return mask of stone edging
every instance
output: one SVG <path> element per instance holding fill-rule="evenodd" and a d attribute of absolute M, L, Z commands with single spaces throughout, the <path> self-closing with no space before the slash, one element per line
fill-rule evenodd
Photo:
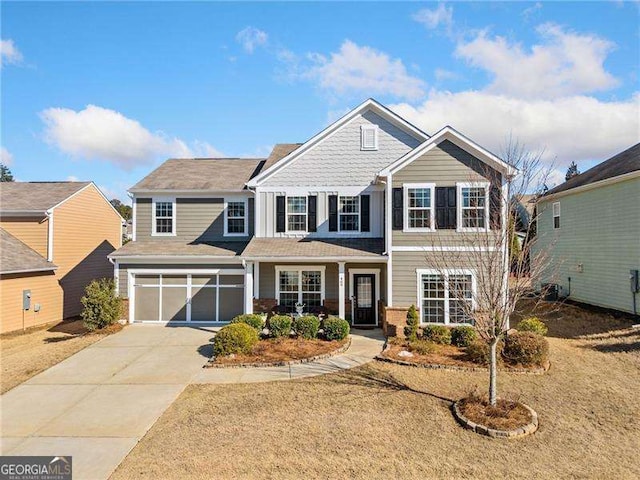
<path fill-rule="evenodd" d="M 274 362 L 252 362 L 232 364 L 216 364 L 212 362 L 213 357 L 205 364 L 203 368 L 251 368 L 272 367 L 285 366 L 308 363 L 329 358 L 346 352 L 351 345 L 351 336 L 349 336 L 347 342 L 337 349 L 331 352 L 307 358 L 294 360 Z"/>
<path fill-rule="evenodd" d="M 480 366 L 476 367 L 470 367 L 454 365 L 434 364 L 428 364 L 406 361 L 384 356 L 385 353 L 390 350 L 392 345 L 387 342 L 383 350 L 383 351 L 374 358 L 376 360 L 406 366 L 410 366 L 420 368 L 449 370 L 454 371 L 479 372 L 487 372 L 489 368 Z M 527 369 L 508 367 L 503 367 L 499 368 L 499 371 L 516 374 L 533 375 L 543 375 L 550 367 L 550 361 L 546 367 L 539 367 L 532 369 Z"/>
<path fill-rule="evenodd" d="M 498 430 L 489 428 L 474 422 L 465 417 L 460 411 L 458 407 L 459 402 L 455 402 L 452 407 L 453 414 L 457 421 L 465 428 L 472 430 L 476 433 L 495 438 L 519 438 L 534 433 L 538 428 L 539 423 L 537 413 L 531 408 L 525 404 L 519 403 L 530 412 L 532 418 L 531 422 L 523 426 L 513 430 Z"/>

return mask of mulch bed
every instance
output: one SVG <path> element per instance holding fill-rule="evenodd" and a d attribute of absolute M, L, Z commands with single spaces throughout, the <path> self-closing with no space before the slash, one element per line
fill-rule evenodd
<path fill-rule="evenodd" d="M 505 399 L 498 399 L 495 406 L 490 405 L 487 399 L 477 396 L 470 396 L 459 401 L 458 404 L 459 411 L 468 419 L 477 424 L 493 429 L 506 431 L 518 429 L 532 422 L 533 418 L 531 412 L 521 403 Z"/>

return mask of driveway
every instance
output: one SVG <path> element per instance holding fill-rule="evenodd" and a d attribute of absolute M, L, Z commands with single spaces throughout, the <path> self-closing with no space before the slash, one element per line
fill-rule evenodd
<path fill-rule="evenodd" d="M 370 361 L 382 349 L 383 339 L 381 331 L 352 331 L 352 342 L 348 352 L 320 361 L 282 367 L 258 368 L 202 369 L 211 354 L 210 342 L 216 327 L 167 327 L 155 325 L 133 325 L 90 346 L 6 393 L 0 397 L 0 454 L 5 455 L 40 455 L 73 456 L 73 479 L 106 479 L 189 383 L 237 383 L 277 381 L 320 375 L 354 367 Z"/>

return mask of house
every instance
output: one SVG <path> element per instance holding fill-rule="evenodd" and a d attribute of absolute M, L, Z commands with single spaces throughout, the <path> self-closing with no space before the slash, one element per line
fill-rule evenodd
<path fill-rule="evenodd" d="M 241 159 L 169 159 L 130 189 L 133 200 L 133 240 L 109 256 L 115 261 L 120 295 L 129 299 L 129 320 L 160 322 L 225 322 L 240 313 L 292 310 L 296 303 L 303 303 L 307 311 L 325 310 L 349 320 L 355 326 L 383 326 L 386 330 L 405 323 L 406 310 L 412 303 L 418 306 L 423 323 L 453 324 L 466 321 L 455 307 L 449 287 L 454 282 L 470 293 L 480 278 L 459 259 L 469 248 L 463 241 L 465 237 L 503 231 L 506 205 L 501 196 L 507 177 L 516 171 L 484 148 L 447 126 L 431 137 L 371 98 L 303 144 L 277 144 L 267 158 Z M 429 256 L 451 250 L 457 254 L 448 271 L 435 271 Z M 443 241 L 434 246 L 435 237 Z"/>
<path fill-rule="evenodd" d="M 121 246 L 122 219 L 93 182 L 2 182 L 0 186 L 0 294 L 1 314 L 0 329 L 2 333 L 52 322 L 79 315 L 82 308 L 80 300 L 88 283 L 94 278 L 113 277 L 113 266 L 106 256 Z"/>
<path fill-rule="evenodd" d="M 640 143 L 624 151 L 550 190 L 538 200 L 537 239 L 533 254 L 534 258 L 542 252 L 552 252 L 548 260 L 549 266 L 538 280 L 539 287 L 543 284 L 557 285 L 560 296 L 585 303 L 637 314 L 640 309 L 638 287 L 638 272 L 640 268 Z"/>

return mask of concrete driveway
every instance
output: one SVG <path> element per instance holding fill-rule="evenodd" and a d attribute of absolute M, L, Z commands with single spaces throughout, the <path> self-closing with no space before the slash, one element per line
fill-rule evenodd
<path fill-rule="evenodd" d="M 108 477 L 121 461 L 203 367 L 211 353 L 210 342 L 215 329 L 211 327 L 192 328 L 184 327 L 179 328 L 145 325 L 134 325 L 83 350 L 10 391 L 0 397 L 0 450 L 3 455 L 42 455 L 73 456 L 73 479 L 103 479 Z"/>

